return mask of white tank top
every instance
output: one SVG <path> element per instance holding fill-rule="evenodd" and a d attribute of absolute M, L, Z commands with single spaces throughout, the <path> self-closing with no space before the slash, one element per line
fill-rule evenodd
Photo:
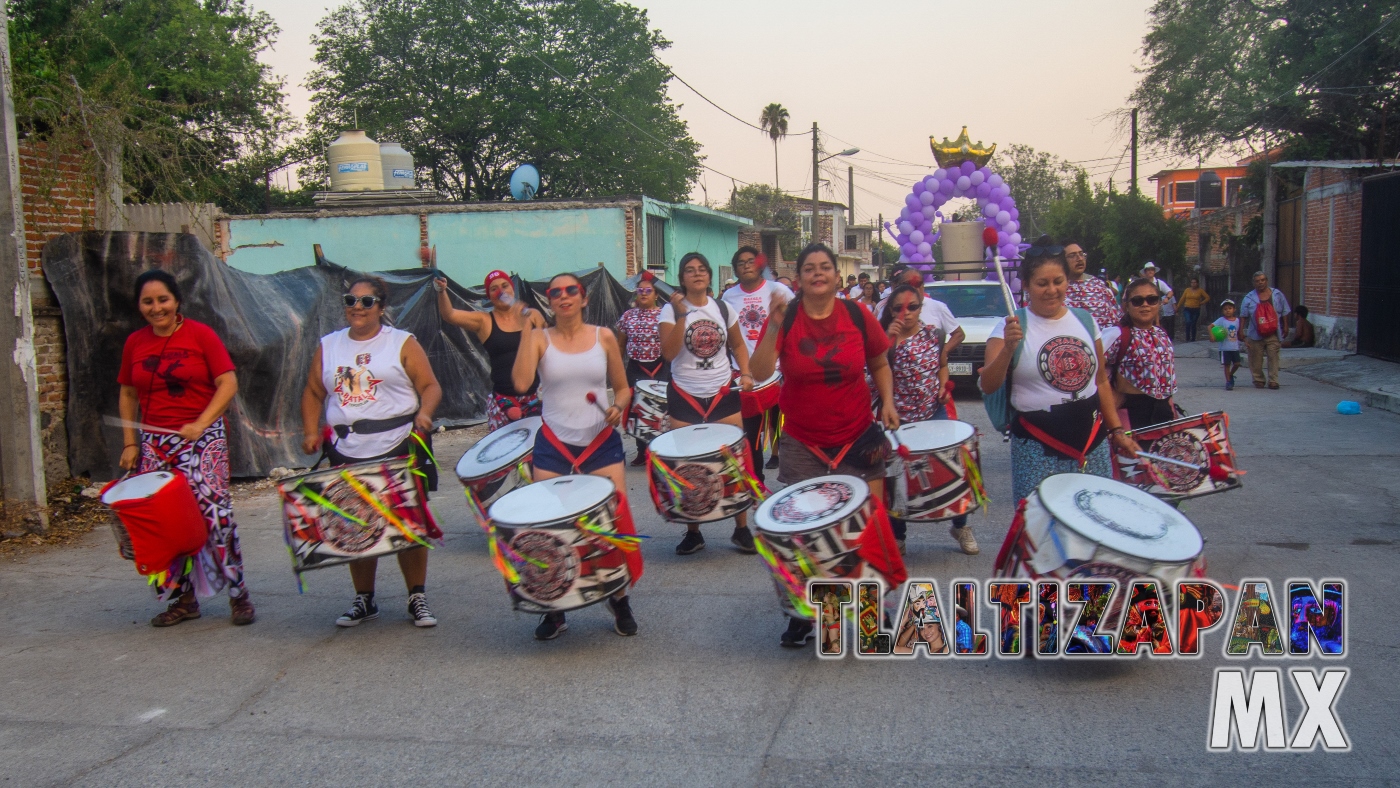
<path fill-rule="evenodd" d="M 547 346 L 539 365 L 539 392 L 542 403 L 542 418 L 563 443 L 575 446 L 587 446 L 606 425 L 603 410 L 588 401 L 587 396 L 591 391 L 603 409 L 607 409 L 607 356 L 601 345 L 600 330 L 595 327 L 595 341 L 590 349 L 576 353 L 568 353 L 558 350 L 550 340 L 552 329 L 545 332 Z"/>
<path fill-rule="evenodd" d="M 384 325 L 377 335 L 368 340 L 356 341 L 349 338 L 349 327 L 322 337 L 322 381 L 327 391 L 326 418 L 329 425 L 348 425 L 364 419 L 384 419 L 415 413 L 419 407 L 418 395 L 402 364 L 402 345 L 412 335 L 408 332 Z M 369 458 L 388 453 L 407 437 L 412 428 L 412 423 L 385 432 L 366 434 L 351 433 L 340 439 L 334 438 L 337 450 L 350 457 Z"/>

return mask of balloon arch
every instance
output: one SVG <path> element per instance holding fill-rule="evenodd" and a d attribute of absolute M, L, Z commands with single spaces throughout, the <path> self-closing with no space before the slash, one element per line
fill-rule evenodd
<path fill-rule="evenodd" d="M 941 223 L 945 218 L 939 209 L 951 199 L 968 198 L 976 201 L 984 225 L 997 233 L 996 253 L 1008 260 L 1017 258 L 1028 245 L 1023 244 L 1015 200 L 1003 178 L 986 165 L 996 146 L 986 149 L 970 145 L 965 126 L 958 140 L 950 142 L 945 138 L 941 146 L 929 140 L 940 167 L 933 173 L 914 183 L 896 223 L 885 223 L 900 250 L 900 261 L 930 273 L 935 262 L 932 247 L 942 232 L 935 232 L 935 223 Z M 989 270 L 991 252 L 989 246 L 987 255 Z"/>

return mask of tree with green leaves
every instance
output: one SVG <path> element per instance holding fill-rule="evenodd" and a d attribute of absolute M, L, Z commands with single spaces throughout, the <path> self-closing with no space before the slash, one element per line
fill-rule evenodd
<path fill-rule="evenodd" d="M 1400 154 L 1400 123 L 1388 121 L 1400 96 L 1400 3 L 1396 0 L 1157 0 L 1149 12 L 1149 30 L 1142 45 L 1146 66 L 1129 102 L 1141 109 L 1146 141 L 1194 158 L 1243 143 L 1254 148 L 1288 147 L 1290 156 L 1305 158 L 1380 158 Z"/>
<path fill-rule="evenodd" d="M 283 105 L 282 82 L 257 58 L 273 44 L 278 30 L 268 14 L 251 10 L 243 0 L 13 0 L 8 4 L 16 120 L 20 137 L 44 145 L 52 156 L 81 153 L 93 183 L 125 182 L 128 197 L 138 201 L 216 201 L 236 211 L 242 198 L 254 192 L 259 205 L 265 198 L 265 173 L 286 161 L 280 143 L 295 127 Z"/>
<path fill-rule="evenodd" d="M 727 212 L 753 220 L 756 226 L 762 228 L 776 228 L 781 231 L 777 237 L 783 249 L 796 250 L 799 245 L 801 222 L 800 208 L 796 198 L 763 184 L 750 184 L 735 191 L 725 208 Z M 898 253 L 896 249 L 894 259 L 898 259 Z"/>
<path fill-rule="evenodd" d="M 1106 269 L 1110 277 L 1120 275 L 1130 279 L 1150 260 L 1169 273 L 1184 273 L 1187 227 L 1182 221 L 1166 217 L 1156 202 L 1140 194 L 1112 192 L 1101 186 L 1095 187 L 1089 183 L 1087 175 L 1081 172 L 1062 199 L 1053 201 L 1044 214 L 1044 230 L 1058 241 L 1073 239 L 1081 245 L 1089 256 L 1091 270 Z"/>
<path fill-rule="evenodd" d="M 650 26 L 645 11 L 611 0 L 525 2 L 521 0 L 354 0 L 321 20 L 315 38 L 317 67 L 307 79 L 314 100 L 302 149 L 311 162 L 303 177 L 325 178 L 324 149 L 342 130 L 358 126 L 378 140 L 400 142 L 413 156 L 424 182 L 458 200 L 500 200 L 509 194 L 509 175 L 520 163 L 533 163 L 541 173 L 540 197 L 577 198 L 643 193 L 669 202 L 686 198 L 700 171 L 699 144 L 691 138 L 666 90 L 670 72 L 655 56 L 670 43 Z"/>
<path fill-rule="evenodd" d="M 780 189 L 778 171 L 778 142 L 787 136 L 790 116 L 788 110 L 780 104 L 775 102 L 765 106 L 760 115 L 759 126 L 765 131 L 772 141 L 774 147 L 775 165 L 775 176 L 774 189 Z"/>
<path fill-rule="evenodd" d="M 1005 180 L 1019 212 L 1020 234 L 1025 238 L 1032 238 L 1043 232 L 1049 232 L 1044 225 L 1046 212 L 1051 204 L 1065 195 L 1082 171 L 1062 158 L 1046 152 L 1037 151 L 1028 145 L 1012 144 L 998 151 L 991 166 Z"/>

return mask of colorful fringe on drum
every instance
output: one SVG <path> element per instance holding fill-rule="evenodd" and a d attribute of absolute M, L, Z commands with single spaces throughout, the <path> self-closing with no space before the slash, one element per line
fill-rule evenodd
<path fill-rule="evenodd" d="M 736 479 L 749 489 L 755 499 L 756 504 L 765 500 L 769 493 L 765 486 L 756 479 L 752 465 L 752 454 L 746 438 L 742 457 L 736 457 L 729 447 L 722 447 L 720 451 L 726 465 L 726 470 Z"/>
<path fill-rule="evenodd" d="M 805 599 L 806 593 L 805 583 L 794 575 L 776 558 L 760 533 L 756 531 L 754 535 L 754 543 L 756 551 L 785 591 L 794 610 L 803 618 L 815 619 L 815 612 Z M 800 569 L 805 563 L 807 568 L 802 570 L 806 573 L 813 568 L 810 561 L 803 552 L 798 551 L 798 559 Z"/>
<path fill-rule="evenodd" d="M 987 513 L 987 507 L 990 502 L 986 492 L 980 468 L 970 449 L 963 445 L 961 450 L 962 458 L 969 475 L 969 483 L 974 495 L 975 502 Z"/>
<path fill-rule="evenodd" d="M 470 488 L 464 487 L 464 493 L 470 510 L 479 525 L 488 537 L 488 552 L 496 569 L 507 582 L 514 584 L 520 582 L 520 575 L 516 567 L 528 564 L 544 569 L 548 567 L 546 562 L 524 556 L 513 550 L 498 537 L 496 529 L 487 514 L 473 495 Z"/>

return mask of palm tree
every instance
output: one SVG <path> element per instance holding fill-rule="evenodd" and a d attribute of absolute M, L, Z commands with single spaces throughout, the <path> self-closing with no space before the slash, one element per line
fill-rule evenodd
<path fill-rule="evenodd" d="M 760 128 L 766 132 L 773 142 L 775 154 L 775 190 L 779 189 L 778 182 L 778 166 L 777 143 L 788 134 L 789 111 L 777 102 L 768 104 L 762 111 L 760 117 Z"/>

